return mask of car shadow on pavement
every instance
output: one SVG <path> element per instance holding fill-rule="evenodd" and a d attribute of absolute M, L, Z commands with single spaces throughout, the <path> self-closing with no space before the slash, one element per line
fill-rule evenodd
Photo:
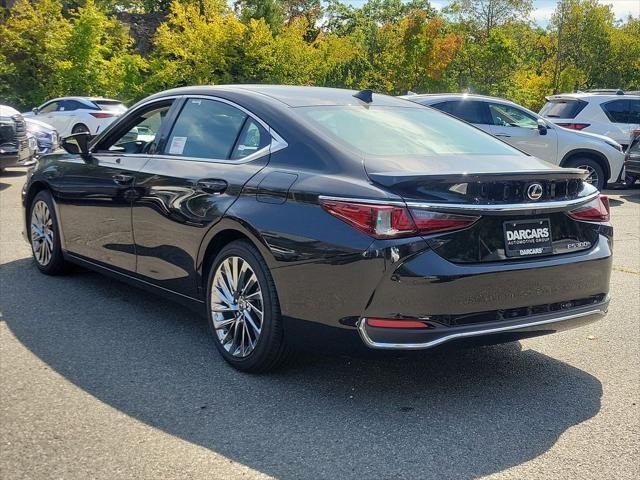
<path fill-rule="evenodd" d="M 276 478 L 306 479 L 389 478 L 476 478 L 528 461 L 547 451 L 565 430 L 594 416 L 600 408 L 602 386 L 596 378 L 572 366 L 532 350 L 522 351 L 518 343 L 498 346 L 381 358 L 365 358 L 302 356 L 277 374 L 258 376 L 239 373 L 226 365 L 212 346 L 205 320 L 175 304 L 91 272 L 78 272 L 66 277 L 50 278 L 40 274 L 29 258 L 2 265 L 1 293 L 4 320 L 21 343 L 61 375 L 96 398 L 138 420 Z"/>

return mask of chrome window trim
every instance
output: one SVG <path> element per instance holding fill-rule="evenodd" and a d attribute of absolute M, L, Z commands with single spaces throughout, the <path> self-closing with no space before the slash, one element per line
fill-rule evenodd
<path fill-rule="evenodd" d="M 461 338 L 466 338 L 505 332 L 556 323 L 584 317 L 601 317 L 607 314 L 608 301 L 596 308 L 587 311 L 524 323 L 519 323 L 498 327 L 488 328 L 452 333 L 435 339 L 430 341 L 417 343 L 396 343 L 376 342 L 370 338 L 366 331 L 366 317 L 361 318 L 358 323 L 358 330 L 362 340 L 369 348 L 380 349 L 415 350 L 431 348 L 446 342 Z"/>
<path fill-rule="evenodd" d="M 556 201 L 537 203 L 503 204 L 470 204 L 415 202 L 406 202 L 395 200 L 367 199 L 359 198 L 326 196 L 320 194 L 319 199 L 380 205 L 408 206 L 410 208 L 420 208 L 433 210 L 460 211 L 470 211 L 481 212 L 485 211 L 496 212 L 511 212 L 520 211 L 561 209 L 567 207 L 578 206 L 593 200 L 599 196 L 599 192 L 595 191 L 589 195 L 572 200 Z"/>
<path fill-rule="evenodd" d="M 190 157 L 175 155 L 171 155 L 163 153 L 154 155 L 154 158 L 181 159 L 192 161 L 208 162 L 213 163 L 238 164 L 246 163 L 260 158 L 268 154 L 272 154 L 285 148 L 289 145 L 274 129 L 259 117 L 243 107 L 229 100 L 213 95 L 204 95 L 200 94 L 194 95 L 185 94 L 180 96 L 187 101 L 190 99 L 203 99 L 216 101 L 227 104 L 241 111 L 261 125 L 270 134 L 271 138 L 270 144 L 255 152 L 241 159 L 219 159 L 203 157 Z M 179 112 L 176 121 L 180 118 Z M 172 128 L 176 125 L 174 121 Z"/>
<path fill-rule="evenodd" d="M 136 106 L 134 110 L 126 112 L 125 116 L 134 115 L 139 110 L 151 104 L 168 100 L 172 100 L 198 98 L 217 101 L 227 104 L 238 109 L 259 123 L 270 134 L 271 138 L 270 144 L 244 158 L 235 160 L 229 159 L 217 159 L 202 157 L 191 157 L 176 155 L 171 155 L 162 153 L 146 154 L 144 155 L 154 158 L 194 161 L 214 163 L 237 164 L 247 163 L 260 158 L 266 155 L 275 153 L 288 147 L 288 143 L 271 127 L 262 119 L 245 108 L 229 100 L 213 95 L 205 95 L 201 94 L 195 95 L 182 94 L 159 97 L 149 100 Z M 103 131 L 101 136 L 105 136 L 109 129 Z M 121 153 L 121 155 L 141 155 L 139 154 L 129 154 Z M 109 126 L 110 127 L 117 122 L 112 122 Z M 178 113 L 176 120 L 180 117 Z M 96 139 L 97 144 L 100 139 Z"/>

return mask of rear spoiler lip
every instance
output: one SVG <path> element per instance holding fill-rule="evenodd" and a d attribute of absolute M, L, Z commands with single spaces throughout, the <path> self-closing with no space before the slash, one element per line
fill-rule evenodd
<path fill-rule="evenodd" d="M 386 187 L 392 187 L 407 183 L 424 181 L 436 183 L 465 183 L 482 181 L 525 180 L 545 180 L 580 179 L 584 180 L 588 177 L 588 172 L 584 170 L 575 168 L 557 168 L 559 169 L 521 171 L 515 172 L 490 172 L 480 173 L 478 172 L 442 174 L 424 173 L 425 174 L 398 172 L 383 172 L 371 173 L 367 172 L 370 179 L 375 182 Z"/>
<path fill-rule="evenodd" d="M 407 201 L 406 203 L 409 208 L 419 208 L 447 212 L 471 212 L 489 214 L 514 213 L 524 212 L 561 211 L 571 208 L 577 207 L 598 198 L 600 192 L 596 191 L 586 196 L 569 200 L 542 202 L 519 203 L 507 204 L 462 204 L 426 202 L 416 201 Z"/>

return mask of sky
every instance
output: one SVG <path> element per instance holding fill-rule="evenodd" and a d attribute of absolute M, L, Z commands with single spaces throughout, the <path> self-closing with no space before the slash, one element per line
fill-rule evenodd
<path fill-rule="evenodd" d="M 613 10 L 617 18 L 621 19 L 625 18 L 630 14 L 636 17 L 640 17 L 640 0 L 598 0 L 602 4 L 608 4 L 613 6 Z M 531 15 L 533 20 L 541 26 L 546 26 L 550 19 L 555 9 L 557 0 L 533 0 L 534 6 L 534 10 Z M 447 0 L 430 0 L 430 3 L 437 8 L 441 8 L 450 2 Z M 348 2 L 355 6 L 363 4 L 367 0 L 351 0 Z"/>

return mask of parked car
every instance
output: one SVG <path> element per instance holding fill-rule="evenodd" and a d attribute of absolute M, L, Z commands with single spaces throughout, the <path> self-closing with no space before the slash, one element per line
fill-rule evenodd
<path fill-rule="evenodd" d="M 631 185 L 640 179 L 640 129 L 632 132 L 630 143 L 626 153 L 625 168 L 626 173 Z"/>
<path fill-rule="evenodd" d="M 96 136 L 108 125 L 125 112 L 127 108 L 122 102 L 112 99 L 89 97 L 64 97 L 51 100 L 23 115 L 27 118 L 36 118 L 54 127 L 59 133 L 62 138 L 75 133 L 86 132 Z"/>
<path fill-rule="evenodd" d="M 507 100 L 477 95 L 459 94 L 437 94 L 435 95 L 410 95 L 403 98 L 440 110 L 460 118 L 497 137 L 509 144 L 533 156 L 564 167 L 582 168 L 590 172 L 587 181 L 601 190 L 605 188 L 607 182 L 614 183 L 620 180 L 624 161 L 624 155 L 621 145 L 607 137 L 575 131 L 556 126 L 528 109 Z"/>
<path fill-rule="evenodd" d="M 640 95 L 636 92 L 625 93 L 621 90 L 594 90 L 592 91 L 560 94 L 546 97 L 546 101 L 539 114 L 550 121 L 563 127 L 607 136 L 618 142 L 626 149 L 629 144 L 631 131 L 640 128 Z"/>
<path fill-rule="evenodd" d="M 27 132 L 35 138 L 36 146 L 36 156 L 41 156 L 55 151 L 59 145 L 59 136 L 55 128 L 48 124 L 32 118 L 25 118 Z"/>
<path fill-rule="evenodd" d="M 18 111 L 8 106 L 0 105 L 0 172 L 9 167 L 24 165 L 32 158 L 32 152 L 24 118 L 20 115 Z"/>
<path fill-rule="evenodd" d="M 607 199 L 587 182 L 584 170 L 562 168 L 528 155 L 449 115 L 396 98 L 361 91 L 308 87 L 246 86 L 184 87 L 159 93 L 141 101 L 89 143 L 86 134 L 73 135 L 62 144 L 68 153 L 47 155 L 28 176 L 23 192 L 25 227 L 37 268 L 50 275 L 63 273 L 70 262 L 80 264 L 188 304 L 208 317 L 216 347 L 226 361 L 242 371 L 266 371 L 281 363 L 292 346 L 311 343 L 325 348 L 343 343 L 377 349 L 422 349 L 457 340 L 507 341 L 554 332 L 600 318 L 607 311 L 612 260 L 612 230 Z M 131 140 L 131 130 L 143 130 L 143 140 Z"/>

